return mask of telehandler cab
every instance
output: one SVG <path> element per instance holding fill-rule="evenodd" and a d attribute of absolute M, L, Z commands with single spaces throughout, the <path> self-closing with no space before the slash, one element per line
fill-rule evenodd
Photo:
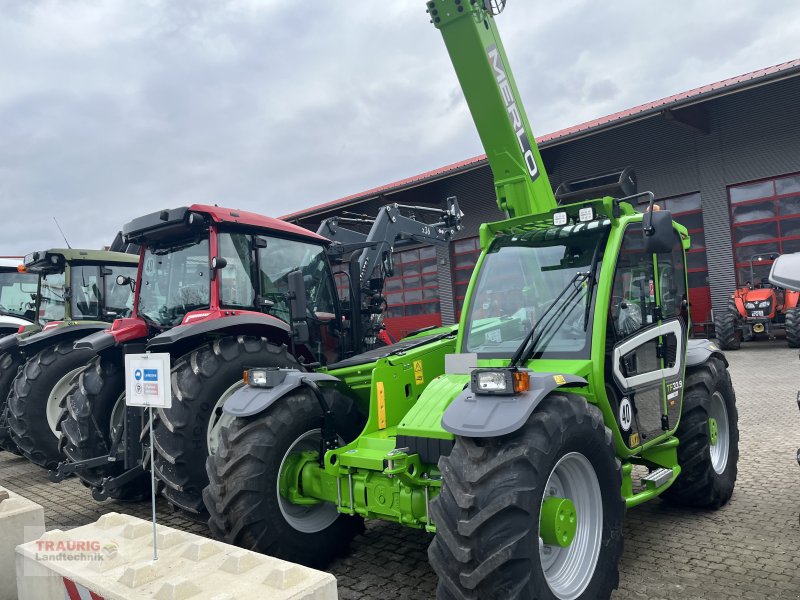
<path fill-rule="evenodd" d="M 429 0 L 429 18 L 442 35 L 494 174 L 498 205 L 510 218 L 480 227 L 481 253 L 467 291 L 454 351 L 443 345 L 423 356 L 422 347 L 364 364 L 332 365 L 311 375 L 295 369 L 251 369 L 247 386 L 231 394 L 222 411 L 233 420 L 221 431 L 219 450 L 206 461 L 210 482 L 204 493 L 212 532 L 225 541 L 294 561 L 322 565 L 345 550 L 364 519 L 383 519 L 436 533 L 428 550 L 441 598 L 608 598 L 617 584 L 625 508 L 659 497 L 695 507 L 718 508 L 731 498 L 737 473 L 738 435 L 735 397 L 724 356 L 711 342 L 687 340 L 685 251 L 691 240 L 667 211 L 655 211 L 652 193 L 631 193 L 627 172 L 568 184 L 554 197 L 494 23 L 503 1 Z M 369 400 L 365 426 L 352 442 L 333 418 L 349 401 L 359 407 Z M 486 302 L 500 290 L 503 302 Z M 644 199 L 643 215 L 633 208 Z"/>
<path fill-rule="evenodd" d="M 155 473 L 169 502 L 191 517 L 207 519 L 201 494 L 207 483 L 204 459 L 216 450 L 224 402 L 241 384 L 242 370 L 251 365 L 287 367 L 308 371 L 374 347 L 382 336 L 383 280 L 390 268 L 393 247 L 411 242 L 446 244 L 459 229 L 462 215 L 455 198 L 448 198 L 445 209 L 388 204 L 380 209 L 367 235 L 342 227 L 343 219 L 323 222 L 319 229 L 329 238 L 283 221 L 243 211 L 213 206 L 197 205 L 154 213 L 130 221 L 122 230 L 126 241 L 141 245 L 141 263 L 135 285 L 132 278 L 120 278 L 119 284 L 136 290 L 132 315 L 114 322 L 110 330 L 77 341 L 76 348 L 89 348 L 96 356 L 75 380 L 61 425 L 66 459 L 50 475 L 55 482 L 74 472 L 92 489 L 94 498 L 136 499 L 149 494 L 149 448 L 143 445 L 143 408 L 125 407 L 124 354 L 148 351 L 171 354 L 173 407 L 158 410 L 153 423 Z M 348 302 L 340 303 L 330 262 L 347 260 Z M 407 217 L 408 210 L 428 216 L 428 223 Z"/>

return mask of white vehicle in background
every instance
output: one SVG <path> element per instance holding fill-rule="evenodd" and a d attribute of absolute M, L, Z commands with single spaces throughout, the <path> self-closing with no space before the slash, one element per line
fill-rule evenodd
<path fill-rule="evenodd" d="M 788 290 L 800 291 L 800 253 L 780 255 L 773 263 L 769 276 L 769 281 L 774 285 L 782 287 Z M 798 391 L 796 399 L 800 409 L 800 391 Z M 797 461 L 800 465 L 800 448 L 797 451 Z"/>
<path fill-rule="evenodd" d="M 1 257 L 0 262 L 0 337 L 15 333 L 19 330 L 20 326 L 30 325 L 34 321 L 35 299 L 37 291 L 37 275 L 19 271 L 19 267 L 22 263 L 22 257 Z"/>

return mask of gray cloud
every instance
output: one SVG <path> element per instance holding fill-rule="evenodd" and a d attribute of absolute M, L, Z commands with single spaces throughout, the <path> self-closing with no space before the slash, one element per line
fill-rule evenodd
<path fill-rule="evenodd" d="M 328 2 L 188 1 L 0 0 L 0 153 L 0 205 L 6 226 L 0 239 L 0 254 L 18 253 L 61 243 L 51 217 L 57 216 L 73 245 L 95 247 L 108 242 L 123 222 L 145 212 L 197 202 L 238 207 L 276 216 L 479 154 L 483 152 L 438 33 L 428 24 L 422 0 L 353 4 Z M 498 21 L 535 133 L 542 134 L 720 79 L 797 57 L 795 36 L 800 27 L 800 6 L 791 0 L 732 4 L 714 0 L 703 2 L 601 3 L 577 0 L 546 4 L 515 0 Z"/>

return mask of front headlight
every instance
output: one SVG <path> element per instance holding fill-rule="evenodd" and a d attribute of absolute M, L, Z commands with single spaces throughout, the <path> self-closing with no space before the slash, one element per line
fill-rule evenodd
<path fill-rule="evenodd" d="M 761 301 L 758 306 L 762 308 L 769 307 L 771 303 L 770 300 L 764 300 L 766 301 Z"/>
<path fill-rule="evenodd" d="M 472 371 L 471 384 L 472 391 L 477 394 L 493 394 L 508 395 L 522 392 L 530 389 L 530 377 L 528 372 L 515 369 L 477 369 Z"/>
<path fill-rule="evenodd" d="M 249 369 L 244 372 L 243 380 L 245 384 L 254 387 L 272 387 L 269 381 L 267 369 Z"/>
<path fill-rule="evenodd" d="M 756 306 L 754 302 L 748 302 L 745 304 L 746 308 L 751 309 L 755 308 Z"/>
<path fill-rule="evenodd" d="M 476 377 L 477 391 L 490 392 L 507 392 L 510 383 L 507 379 L 506 374 L 501 372 L 481 372 L 483 373 L 478 373 Z"/>

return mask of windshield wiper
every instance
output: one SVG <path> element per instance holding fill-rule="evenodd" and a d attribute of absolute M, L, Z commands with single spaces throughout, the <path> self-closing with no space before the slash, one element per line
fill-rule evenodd
<path fill-rule="evenodd" d="M 558 305 L 562 313 L 565 308 L 581 290 L 579 286 L 575 288 L 575 283 L 583 283 L 589 276 L 589 272 L 577 272 L 559 293 L 537 321 L 522 341 L 513 355 L 509 366 L 514 367 L 526 361 L 528 356 L 533 352 L 544 330 L 542 329 L 537 336 L 533 339 L 539 327 L 546 323 L 546 319 Z M 564 303 L 560 305 L 558 301 L 569 291 L 572 286 L 573 291 Z"/>
<path fill-rule="evenodd" d="M 584 317 L 584 324 L 583 326 L 584 332 L 587 330 L 594 289 L 596 282 L 596 270 L 598 262 L 599 252 L 602 240 L 602 236 L 598 240 L 592 258 L 587 284 L 588 290 L 588 294 Z"/>

